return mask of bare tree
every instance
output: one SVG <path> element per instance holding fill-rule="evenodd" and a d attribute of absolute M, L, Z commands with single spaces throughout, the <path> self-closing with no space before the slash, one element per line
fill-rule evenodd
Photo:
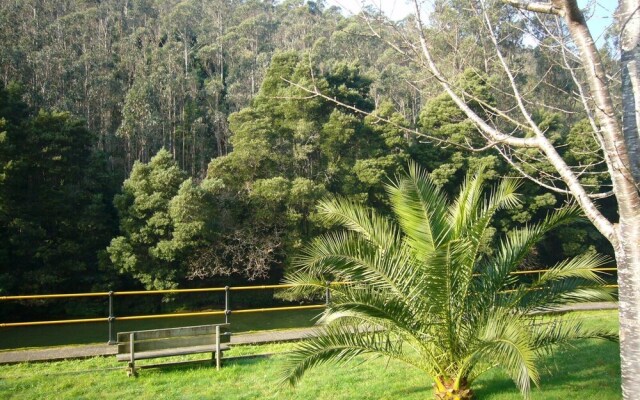
<path fill-rule="evenodd" d="M 268 278 L 270 270 L 277 261 L 279 252 L 282 248 L 282 235 L 278 230 L 272 231 L 266 228 L 258 226 L 251 226 L 231 232 L 221 236 L 220 241 L 213 246 L 206 247 L 197 252 L 189 262 L 189 268 L 188 275 L 189 279 L 201 279 L 219 276 L 241 275 L 251 281 L 258 279 Z"/>
<path fill-rule="evenodd" d="M 499 36 L 488 12 L 490 0 L 473 2 L 484 21 L 484 28 L 493 44 L 495 58 L 509 84 L 509 90 L 519 114 L 516 118 L 511 113 L 494 110 L 495 115 L 508 119 L 510 126 L 517 125 L 519 129 L 507 132 L 497 124 L 482 118 L 469 105 L 469 99 L 452 85 L 452 81 L 442 72 L 430 46 L 419 2 L 414 0 L 416 29 L 419 39 L 419 45 L 409 44 L 408 48 L 418 48 L 420 57 L 428 70 L 457 105 L 477 126 L 488 142 L 499 149 L 506 158 L 517 148 L 534 149 L 554 167 L 557 176 L 564 184 L 564 188 L 547 186 L 570 193 L 596 228 L 613 246 L 618 267 L 620 335 L 623 395 L 625 399 L 635 399 L 640 391 L 640 197 L 639 193 L 640 173 L 640 154 L 638 128 L 640 117 L 640 56 L 638 42 L 640 35 L 640 13 L 638 0 L 620 0 L 618 7 L 621 78 L 621 113 L 616 108 L 615 93 L 612 93 L 612 71 L 605 71 L 605 65 L 591 35 L 584 16 L 575 0 L 528 1 L 524 0 L 500 0 L 503 5 L 534 13 L 542 13 L 552 16 L 562 29 L 568 33 L 566 38 L 547 30 L 575 81 L 580 101 L 590 119 L 603 155 L 617 204 L 618 220 L 608 219 L 598 208 L 594 199 L 603 194 L 591 193 L 580 180 L 580 172 L 568 164 L 542 129 L 534 122 L 530 108 L 531 102 L 522 91 L 512 67 L 502 49 Z M 513 132 L 528 132 L 524 136 Z"/>

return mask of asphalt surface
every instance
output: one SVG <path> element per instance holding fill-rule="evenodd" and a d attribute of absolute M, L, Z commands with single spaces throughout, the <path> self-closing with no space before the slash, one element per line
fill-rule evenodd
<path fill-rule="evenodd" d="M 60 360 L 89 358 L 99 356 L 108 356 L 117 354 L 117 346 L 105 344 L 92 344 L 86 345 L 65 346 L 39 349 L 29 349 L 0 351 L 0 364 L 10 364 L 26 362 L 55 361 Z M 266 331 L 232 334 L 230 345 L 253 344 L 259 344 L 277 342 L 294 341 L 314 336 L 318 328 L 298 328 L 288 330 Z M 563 307 L 558 311 L 577 311 L 617 309 L 617 303 L 604 302 L 600 303 L 589 303 L 579 304 Z"/>

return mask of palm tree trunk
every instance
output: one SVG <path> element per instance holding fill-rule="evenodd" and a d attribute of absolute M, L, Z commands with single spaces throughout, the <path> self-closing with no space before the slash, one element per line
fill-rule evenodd
<path fill-rule="evenodd" d="M 455 380 L 439 376 L 433 386 L 434 388 L 434 396 L 435 400 L 473 400 L 475 395 L 471 389 L 466 379 L 462 379 L 458 385 L 456 385 Z"/>

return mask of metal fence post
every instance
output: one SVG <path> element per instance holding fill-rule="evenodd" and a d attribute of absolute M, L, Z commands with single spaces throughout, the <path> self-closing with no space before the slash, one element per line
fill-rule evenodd
<path fill-rule="evenodd" d="M 108 309 L 109 313 L 108 322 L 109 331 L 108 342 L 109 345 L 113 345 L 117 343 L 114 337 L 114 327 L 115 319 L 113 311 L 113 303 L 114 293 L 113 291 L 109 291 L 108 295 L 109 301 Z"/>
<path fill-rule="evenodd" d="M 328 281 L 325 293 L 325 305 L 328 306 L 330 305 L 331 295 L 330 289 L 331 283 L 331 281 Z"/>
<path fill-rule="evenodd" d="M 229 286 L 225 286 L 225 323 L 229 323 L 228 319 L 231 312 L 230 308 L 229 299 L 230 301 L 229 296 L 230 288 Z"/>

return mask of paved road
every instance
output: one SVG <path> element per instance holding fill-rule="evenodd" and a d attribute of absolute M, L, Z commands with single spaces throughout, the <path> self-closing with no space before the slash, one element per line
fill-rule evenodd
<path fill-rule="evenodd" d="M 117 351 L 116 346 L 105 344 L 94 344 L 90 345 L 67 346 L 50 348 L 21 350 L 0 351 L 0 364 L 10 364 L 24 362 L 51 361 L 69 359 L 91 358 L 89 357 L 115 355 Z M 231 345 L 238 344 L 255 344 L 290 341 L 303 339 L 303 338 L 312 336 L 316 333 L 316 328 L 299 328 L 295 329 L 234 334 L 231 338 Z M 617 303 L 589 303 L 574 305 L 564 307 L 559 311 L 604 310 L 617 308 Z"/>

